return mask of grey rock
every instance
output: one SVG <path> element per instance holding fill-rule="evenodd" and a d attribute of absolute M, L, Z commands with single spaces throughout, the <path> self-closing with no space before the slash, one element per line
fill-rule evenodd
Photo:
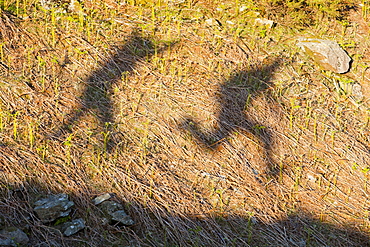
<path fill-rule="evenodd" d="M 121 223 L 126 226 L 130 226 L 135 224 L 135 223 L 131 217 L 123 210 L 119 210 L 117 211 L 116 211 L 111 214 L 113 222 L 114 221 L 116 221 Z"/>
<path fill-rule="evenodd" d="M 97 205 L 103 202 L 112 198 L 113 196 L 113 195 L 109 193 L 105 193 L 105 194 L 98 196 L 95 198 L 93 200 L 94 205 Z"/>
<path fill-rule="evenodd" d="M 83 219 L 81 218 L 73 220 L 71 222 L 67 222 L 62 225 L 62 231 L 65 236 L 70 236 L 85 228 L 85 223 Z"/>
<path fill-rule="evenodd" d="M 107 220 L 111 222 L 119 222 L 123 224 L 124 225 L 129 226 L 135 224 L 135 223 L 132 219 L 124 210 L 123 206 L 119 203 L 112 201 L 103 201 L 99 206 L 99 207 L 103 212 L 104 213 Z"/>
<path fill-rule="evenodd" d="M 29 239 L 26 233 L 19 229 L 14 227 L 9 227 L 0 231 L 0 236 L 4 238 L 5 237 L 6 239 L 2 241 L 0 241 L 1 242 L 0 246 L 13 246 L 15 245 L 11 245 L 14 243 L 17 245 L 14 246 L 20 245 L 26 245 L 29 241 Z M 6 240 L 8 239 L 12 241 L 10 241 Z M 8 243 L 8 245 L 5 244 Z"/>
<path fill-rule="evenodd" d="M 6 247 L 10 246 L 13 247 L 17 247 L 17 245 L 14 241 L 14 240 L 8 238 L 4 239 L 1 239 L 0 237 L 0 247 Z"/>
<path fill-rule="evenodd" d="M 356 83 L 352 85 L 352 88 L 351 93 L 353 97 L 356 101 L 360 101 L 363 100 L 364 96 L 362 92 L 362 86 L 360 84 Z"/>
<path fill-rule="evenodd" d="M 123 206 L 119 203 L 112 201 L 103 201 L 99 206 L 100 209 L 105 213 L 106 213 L 110 215 L 116 211 L 121 210 L 123 210 Z"/>
<path fill-rule="evenodd" d="M 310 38 L 299 38 L 297 45 L 301 48 L 319 64 L 326 70 L 330 70 L 337 73 L 345 73 L 349 71 L 350 67 L 351 58 L 347 54 L 337 43 L 333 41 L 320 39 Z"/>
<path fill-rule="evenodd" d="M 60 217 L 63 217 L 68 216 L 71 211 L 71 209 L 70 209 L 74 204 L 73 202 L 68 200 L 68 195 L 64 194 L 60 194 L 56 195 L 51 195 L 46 198 L 40 200 L 36 202 L 35 201 L 35 206 L 34 210 L 39 218 L 40 218 L 42 222 L 46 223 L 51 222 Z"/>

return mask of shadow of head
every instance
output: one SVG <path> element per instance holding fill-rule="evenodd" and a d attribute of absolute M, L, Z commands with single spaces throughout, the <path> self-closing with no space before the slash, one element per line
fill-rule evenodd
<path fill-rule="evenodd" d="M 256 138 L 262 147 L 263 153 L 267 163 L 273 163 L 270 153 L 272 149 L 272 142 L 273 134 L 266 126 L 266 124 L 248 116 L 248 109 L 256 97 L 267 92 L 267 90 L 273 86 L 271 82 L 273 76 L 280 64 L 280 58 L 265 61 L 263 64 L 254 65 L 250 68 L 236 72 L 229 77 L 229 79 L 221 83 L 218 89 L 216 101 L 218 108 L 216 115 L 216 123 L 214 128 L 207 130 L 202 129 L 200 125 L 195 120 L 190 117 L 185 117 L 179 127 L 188 130 L 198 143 L 204 148 L 213 151 L 219 150 L 221 143 L 228 143 L 228 138 L 232 132 L 247 132 Z"/>

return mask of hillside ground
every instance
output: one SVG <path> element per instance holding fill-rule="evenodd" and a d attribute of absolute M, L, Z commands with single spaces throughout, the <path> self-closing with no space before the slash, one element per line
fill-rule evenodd
<path fill-rule="evenodd" d="M 0 16 L 0 226 L 20 227 L 29 235 L 31 246 L 370 246 L 370 200 L 369 196 L 370 162 L 370 112 L 369 103 L 370 93 L 369 2 L 357 0 L 322 1 L 318 0 L 290 1 L 267 0 L 259 1 L 246 0 L 226 1 L 188 0 L 128 1 L 92 0 L 70 2 L 23 0 L 2 0 Z M 52 230 L 52 225 L 41 224 L 32 210 L 32 203 L 35 199 L 53 193 L 67 193 L 75 203 L 73 217 L 83 217 L 88 227 L 72 237 L 61 237 Z M 298 37 L 313 37 L 335 41 L 352 57 L 351 70 L 343 75 L 324 70 L 296 46 Z M 115 200 L 123 203 L 136 224 L 130 227 L 102 224 L 90 199 L 107 192 L 116 194 Z M 262 23 L 267 20 L 273 21 L 273 25 Z"/>

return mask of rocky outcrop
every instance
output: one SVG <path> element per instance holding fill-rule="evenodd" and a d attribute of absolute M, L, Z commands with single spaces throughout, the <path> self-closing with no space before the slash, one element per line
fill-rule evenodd
<path fill-rule="evenodd" d="M 54 195 L 50 195 L 46 196 L 42 199 L 36 201 L 33 205 L 33 209 L 42 224 L 43 224 L 50 229 L 54 229 L 56 234 L 61 234 L 67 237 L 71 236 L 84 229 L 86 226 L 85 220 L 82 218 L 73 219 L 73 215 L 71 213 L 75 205 L 73 201 L 69 200 L 68 194 L 58 194 Z M 112 193 L 107 193 L 96 197 L 91 201 L 95 206 L 95 210 L 99 212 L 102 218 L 101 221 L 104 224 L 119 224 L 123 226 L 130 226 L 135 224 L 134 220 L 128 215 L 124 209 L 124 207 L 121 203 L 111 200 L 115 195 Z M 5 227 L 4 223 L 0 217 L 0 246 L 26 246 L 30 243 L 29 237 L 25 232 L 18 228 L 14 227 Z"/>

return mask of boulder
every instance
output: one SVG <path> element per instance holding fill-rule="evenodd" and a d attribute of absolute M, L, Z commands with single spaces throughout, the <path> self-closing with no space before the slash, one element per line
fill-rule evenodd
<path fill-rule="evenodd" d="M 46 198 L 42 199 L 34 203 L 35 207 L 34 210 L 39 218 L 40 218 L 42 222 L 46 223 L 51 222 L 55 220 L 60 217 L 64 217 L 69 215 L 71 211 L 71 209 L 70 209 L 74 204 L 73 202 L 68 200 L 68 195 L 64 194 L 60 194 L 56 195 L 51 195 Z"/>
<path fill-rule="evenodd" d="M 310 38 L 299 38 L 297 45 L 304 50 L 303 51 L 313 58 L 323 69 L 332 71 L 336 73 L 345 73 L 349 71 L 350 67 L 351 58 L 347 54 L 337 43 L 333 41 L 320 39 Z"/>

